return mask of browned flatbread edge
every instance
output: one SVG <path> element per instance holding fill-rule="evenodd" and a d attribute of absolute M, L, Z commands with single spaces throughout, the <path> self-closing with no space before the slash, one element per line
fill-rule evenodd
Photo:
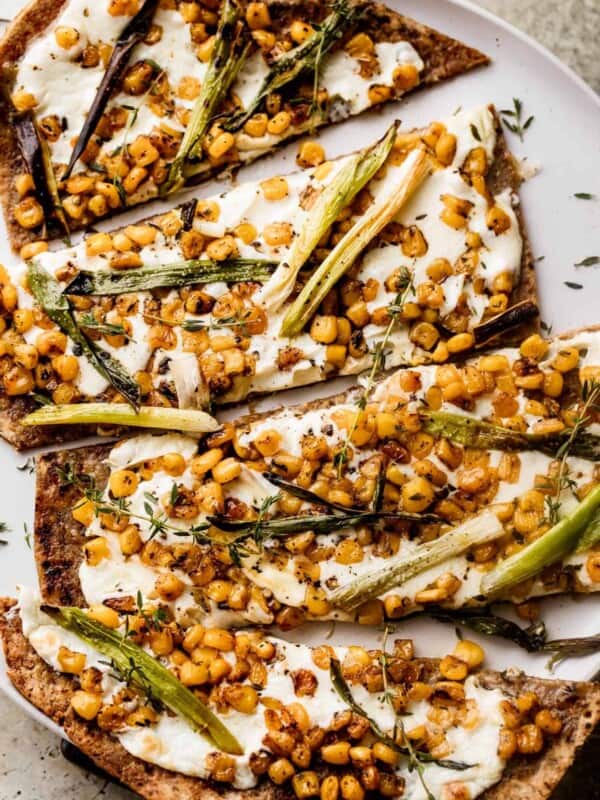
<path fill-rule="evenodd" d="M 35 447 L 76 441 L 97 433 L 95 426 L 45 426 L 26 428 L 19 423 L 22 419 L 38 407 L 34 399 L 28 396 L 18 397 L 8 397 L 0 386 L 0 435 L 18 450 L 25 450 Z M 511 153 L 502 129 L 500 119 L 494 107 L 489 106 L 494 115 L 497 139 L 495 151 L 494 164 L 490 172 L 489 183 L 494 194 L 510 189 L 517 194 L 521 181 L 518 165 Z M 537 289 L 534 259 L 532 253 L 520 203 L 515 210 L 519 224 L 523 245 L 519 283 L 511 297 L 512 304 L 527 300 L 533 302 L 537 302 Z M 523 324 L 516 329 L 503 336 L 502 345 L 507 346 L 538 330 L 539 326 L 537 319 Z M 115 431 L 115 435 L 120 435 L 127 430 L 122 428 Z"/>
<path fill-rule="evenodd" d="M 402 38 L 410 41 L 420 54 L 425 66 L 419 88 L 437 83 L 489 62 L 489 58 L 477 50 L 422 24 L 400 14 L 380 3 L 369 3 L 371 14 L 362 28 L 369 30 L 376 39 L 393 41 Z M 16 251 L 26 243 L 40 238 L 39 231 L 26 231 L 18 225 L 11 214 L 11 210 L 19 198 L 14 186 L 14 178 L 26 169 L 20 153 L 14 130 L 9 124 L 10 104 L 7 91 L 0 94 L 0 191 L 5 218 L 11 244 Z M 32 0 L 9 25 L 0 43 L 0 83 L 7 84 L 10 67 L 22 57 L 31 41 L 44 32 L 59 14 L 66 0 Z M 283 5 L 292 9 L 299 5 L 305 13 L 307 4 L 313 3 L 318 9 L 319 5 L 315 0 L 267 0 L 275 5 Z M 206 175 L 207 179 L 219 173 L 219 168 Z M 274 20 L 286 16 L 281 13 L 273 15 Z M 72 230 L 77 230 L 77 224 L 72 221 Z M 281 143 L 286 145 L 294 136 Z M 314 14 L 308 13 L 308 18 L 313 18 Z"/>
<path fill-rule="evenodd" d="M 147 800 L 282 800 L 292 800 L 294 794 L 290 787 L 277 787 L 268 782 L 246 791 L 231 790 L 209 782 L 175 773 L 142 761 L 132 756 L 109 734 L 75 716 L 70 709 L 70 697 L 76 686 L 72 679 L 53 670 L 38 656 L 22 633 L 18 614 L 9 612 L 15 601 L 0 598 L 0 627 L 8 669 L 8 677 L 21 695 L 64 729 L 67 736 L 80 750 L 111 776 L 132 789 Z M 514 697 L 527 691 L 535 692 L 543 704 L 559 709 L 563 723 L 563 731 L 551 743 L 541 757 L 526 758 L 522 757 L 511 760 L 501 781 L 480 795 L 482 800 L 546 800 L 575 759 L 578 750 L 600 719 L 600 685 L 531 678 L 519 672 L 508 671 L 504 673 L 484 671 L 478 677 L 485 688 L 499 688 Z M 435 662 L 428 661 L 430 669 L 435 670 Z"/>

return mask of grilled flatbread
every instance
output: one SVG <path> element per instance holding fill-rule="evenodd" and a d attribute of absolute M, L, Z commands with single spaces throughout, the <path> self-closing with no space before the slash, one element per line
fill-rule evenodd
<path fill-rule="evenodd" d="M 60 605 L 127 601 L 138 593 L 151 598 L 166 574 L 178 578 L 178 593 L 168 601 L 176 619 L 192 613 L 223 622 L 276 623 L 286 630 L 306 620 L 349 619 L 375 625 L 433 605 L 459 609 L 499 598 L 519 603 L 533 597 L 564 592 L 592 593 L 600 588 L 597 545 L 598 467 L 597 406 L 600 330 L 591 328 L 546 341 L 534 333 L 516 349 L 504 348 L 455 364 L 397 370 L 366 394 L 360 388 L 330 399 L 243 418 L 201 441 L 177 434 L 136 436 L 118 443 L 47 454 L 38 458 L 35 546 L 43 600 Z M 533 570 L 524 575 L 512 562 L 558 536 L 564 525 L 568 532 L 558 551 L 536 553 Z M 572 419 L 585 420 L 574 433 Z"/>
<path fill-rule="evenodd" d="M 102 218 L 272 152 L 279 144 L 319 126 L 357 114 L 415 88 L 436 83 L 489 61 L 483 54 L 377 3 L 354 4 L 341 0 L 331 4 L 277 0 L 265 3 L 218 3 L 106 0 L 89 5 L 83 0 L 34 0 L 12 23 L 0 44 L 4 89 L 2 108 L 0 179 L 6 217 L 13 246 L 24 247 L 23 256 L 36 252 L 31 242 L 87 226 Z M 85 146 L 78 159 L 74 149 L 80 140 Z M 203 123 L 200 106 L 210 111 Z M 263 93 L 263 81 L 269 77 L 268 91 Z M 185 170 L 170 171 L 181 162 Z"/>
<path fill-rule="evenodd" d="M 536 295 L 534 270 L 516 194 L 519 178 L 493 110 L 484 107 L 459 113 L 426 129 L 398 135 L 384 166 L 342 210 L 333 226 L 322 208 L 357 171 L 393 142 L 393 129 L 370 149 L 301 172 L 248 184 L 116 232 L 91 234 L 77 247 L 38 254 L 30 268 L 54 283 L 55 294 L 66 304 L 86 348 L 61 334 L 23 287 L 23 274 L 4 275 L 5 294 L 12 306 L 4 338 L 11 339 L 2 381 L 4 410 L 0 414 L 0 432 L 19 449 L 82 435 L 81 429 L 26 427 L 19 424 L 43 394 L 57 404 L 115 401 L 119 395 L 147 406 L 195 408 L 205 400 L 217 405 L 371 369 L 375 359 L 390 368 L 403 364 L 439 363 L 459 356 L 500 332 L 508 342 L 506 327 L 527 320 L 517 333 L 532 329 Z M 89 356 L 92 345 L 96 353 L 113 359 L 113 378 Z M 312 292 L 322 268 L 333 285 Z M 360 240 L 361 253 L 348 256 L 344 248 Z M 15 345 L 25 345 L 26 357 L 13 361 Z M 175 283 L 164 289 L 166 264 Z M 404 195 L 406 203 L 393 215 Z M 308 257 L 304 270 L 296 268 Z"/>
<path fill-rule="evenodd" d="M 590 684 L 531 678 L 517 672 L 496 673 L 479 669 L 484 652 L 475 644 L 461 641 L 453 654 L 440 661 L 414 658 L 411 641 L 398 639 L 382 661 L 381 652 L 327 646 L 314 649 L 269 638 L 256 631 L 231 634 L 219 629 L 188 628 L 181 646 L 161 659 L 186 685 L 202 687 L 199 694 L 241 744 L 245 755 L 227 755 L 189 727 L 183 718 L 152 706 L 146 694 L 129 688 L 99 652 L 41 612 L 29 592 L 21 592 L 20 615 L 9 600 L 3 602 L 0 624 L 10 679 L 21 694 L 63 728 L 72 742 L 106 771 L 145 798 L 260 798 L 276 800 L 313 795 L 336 796 L 342 785 L 345 796 L 425 798 L 427 789 L 439 800 L 462 798 L 548 798 L 600 717 L 600 688 Z M 397 712 L 421 764 L 421 777 L 388 743 Z M 168 622 L 146 631 L 134 621 L 144 618 L 129 614 L 129 627 L 138 645 L 156 648 Z M 339 659 L 338 685 L 349 692 L 354 710 L 334 687 L 329 669 L 332 658 Z M 216 680 L 199 656 L 211 651 L 213 665 L 226 665 L 230 671 Z M 92 610 L 92 616 L 122 627 L 123 619 L 106 608 Z M 388 693 L 382 690 L 383 665 Z"/>

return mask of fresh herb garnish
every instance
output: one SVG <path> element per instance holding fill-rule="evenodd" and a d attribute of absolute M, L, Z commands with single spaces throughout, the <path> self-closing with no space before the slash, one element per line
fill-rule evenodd
<path fill-rule="evenodd" d="M 564 281 L 564 285 L 571 289 L 575 290 L 579 290 L 583 289 L 583 285 L 582 284 L 570 281 Z"/>
<path fill-rule="evenodd" d="M 103 322 L 99 322 L 91 313 L 87 313 L 78 317 L 77 321 L 80 326 L 97 332 L 103 335 L 112 336 L 123 336 L 128 340 L 134 341 L 130 335 L 128 334 L 123 325 Z"/>
<path fill-rule="evenodd" d="M 0 521 L 0 534 L 5 533 L 7 533 L 11 530 L 7 524 L 7 523 Z M 0 545 L 7 545 L 8 541 L 4 539 L 0 539 Z"/>
<path fill-rule="evenodd" d="M 523 141 L 525 131 L 530 127 L 534 120 L 534 116 L 529 116 L 523 123 L 522 119 L 523 105 L 521 100 L 517 98 L 513 98 L 513 109 L 504 109 L 500 112 L 502 116 L 504 124 L 510 131 L 519 136 L 519 140 Z"/>
<path fill-rule="evenodd" d="M 481 142 L 481 136 L 477 127 L 473 124 L 470 125 L 470 130 L 472 135 L 477 141 Z"/>
<path fill-rule="evenodd" d="M 592 194 L 587 192 L 578 192 L 574 194 L 574 198 L 585 200 L 591 200 L 595 199 L 595 195 Z"/>
<path fill-rule="evenodd" d="M 29 456 L 23 464 L 17 466 L 17 470 L 21 472 L 26 472 L 29 474 L 33 474 L 35 470 L 35 459 L 33 456 Z"/>
<path fill-rule="evenodd" d="M 576 267 L 588 267 L 595 266 L 600 264 L 600 256 L 589 256 L 578 262 L 573 265 Z"/>

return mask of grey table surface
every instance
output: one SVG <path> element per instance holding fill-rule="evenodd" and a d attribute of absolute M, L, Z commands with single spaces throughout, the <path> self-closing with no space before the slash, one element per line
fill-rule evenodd
<path fill-rule="evenodd" d="M 94 800 L 105 797 L 109 800 L 132 800 L 133 795 L 67 762 L 61 755 L 59 741 L 53 734 L 30 718 L 19 708 L 0 693 L 0 800 Z M 596 91 L 600 91 L 600 0 L 476 0 L 477 4 L 502 17 L 538 40 L 583 77 Z M 592 742 L 590 749 L 556 795 L 556 800 L 574 796 L 587 800 L 600 800 L 600 787 L 594 776 L 587 777 L 585 763 L 597 763 L 600 752 L 599 742 Z"/>

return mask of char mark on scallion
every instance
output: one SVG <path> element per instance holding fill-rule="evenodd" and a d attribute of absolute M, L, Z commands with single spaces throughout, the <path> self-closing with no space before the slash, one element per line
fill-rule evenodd
<path fill-rule="evenodd" d="M 65 180 L 69 177 L 78 160 L 82 154 L 96 128 L 114 90 L 119 83 L 128 64 L 130 55 L 134 47 L 145 38 L 151 26 L 154 14 L 158 4 L 158 0 L 145 0 L 139 10 L 126 26 L 114 46 L 106 69 L 82 128 L 79 134 L 68 165 L 61 178 Z"/>
<path fill-rule="evenodd" d="M 166 287 L 180 287 L 193 284 L 208 283 L 224 281 L 229 283 L 250 281 L 267 282 L 278 263 L 266 260 L 237 258 L 218 262 L 207 259 L 194 259 L 166 264 L 140 267 L 133 270 L 123 271 L 108 270 L 80 271 L 65 289 L 65 294 L 78 295 L 115 295 Z"/>

